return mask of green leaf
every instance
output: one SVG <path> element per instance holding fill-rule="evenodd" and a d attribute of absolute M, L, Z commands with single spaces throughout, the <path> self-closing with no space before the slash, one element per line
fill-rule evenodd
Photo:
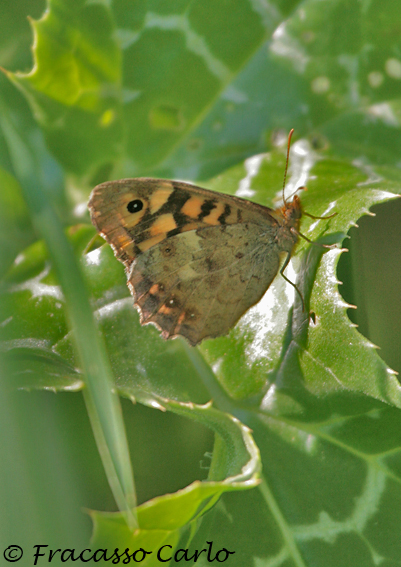
<path fill-rule="evenodd" d="M 30 50 L 32 38 L 30 26 L 26 16 L 28 10 L 31 17 L 40 17 L 46 6 L 45 0 L 17 0 L 14 2 L 4 3 L 2 7 L 2 17 L 0 21 L 0 46 L 2 65 L 10 69 L 25 69 L 32 66 L 32 59 Z"/>
<path fill-rule="evenodd" d="M 128 529 L 123 515 L 90 512 L 95 525 L 93 545 L 98 548 L 118 546 L 122 550 L 128 547 L 133 551 L 142 547 L 148 551 L 152 551 L 152 557 L 147 559 L 147 565 L 157 564 L 155 556 L 160 547 L 164 545 L 176 546 L 180 537 L 180 530 L 193 523 L 213 505 L 221 494 L 227 491 L 236 491 L 254 487 L 258 484 L 260 456 L 248 429 L 233 418 L 208 406 L 198 406 L 160 400 L 166 408 L 201 422 L 213 428 L 217 435 L 212 465 L 209 474 L 208 481 L 202 482 L 197 481 L 177 492 L 152 499 L 137 508 L 139 529 L 133 532 Z"/>
<path fill-rule="evenodd" d="M 46 16 L 33 24 L 36 37 L 35 54 L 36 65 L 30 74 L 8 74 L 25 93 L 46 133 L 50 149 L 68 169 L 82 175 L 97 168 L 99 175 L 115 167 L 115 176 L 154 174 L 177 177 L 205 178 L 254 153 L 266 149 L 270 135 L 277 129 L 293 127 L 323 144 L 328 140 L 341 154 L 395 163 L 399 154 L 399 78 L 398 39 L 387 34 L 394 24 L 397 8 L 389 1 L 378 25 L 372 25 L 377 13 L 383 14 L 382 2 L 374 1 L 367 8 L 352 3 L 352 10 L 344 0 L 331 0 L 329 10 L 316 0 L 309 0 L 297 11 L 298 2 L 277 2 L 264 9 L 246 1 L 224 2 L 137 3 L 134 10 L 121 1 L 115 3 L 111 11 L 104 4 L 51 0 Z"/>
<path fill-rule="evenodd" d="M 15 177 L 21 169 L 30 174 L 25 148 L 36 151 L 48 194 L 52 199 L 61 180 L 48 183 L 57 168 L 44 152 L 38 125 L 44 131 L 49 149 L 69 175 L 66 189 L 77 203 L 86 201 L 90 185 L 113 178 L 148 174 L 196 180 L 220 174 L 206 184 L 212 188 L 249 197 L 265 205 L 278 206 L 286 156 L 274 148 L 293 126 L 301 139 L 293 147 L 288 195 L 300 185 L 309 185 L 301 197 L 306 211 L 319 216 L 337 212 L 337 217 L 316 221 L 303 216 L 301 232 L 311 240 L 339 246 L 351 226 L 374 205 L 400 194 L 400 59 L 398 3 L 394 1 L 358 3 L 342 0 L 261 2 L 253 0 L 149 0 L 104 2 L 51 0 L 45 17 L 35 22 L 34 68 L 28 74 L 8 74 L 34 108 L 37 125 L 9 84 L 0 90 L 0 164 Z M 147 510 L 149 522 L 135 538 L 118 515 L 94 513 L 97 542 L 111 546 L 169 545 L 201 550 L 211 540 L 215 549 L 229 548 L 231 565 L 347 566 L 396 565 L 399 560 L 400 384 L 371 343 L 348 321 L 349 305 L 340 297 L 336 272 L 341 253 L 300 242 L 286 274 L 301 291 L 307 309 L 303 313 L 299 296 L 279 275 L 260 304 L 247 313 L 228 337 L 207 341 L 197 350 L 180 340 L 163 343 L 154 327 L 141 327 L 126 286 L 123 270 L 107 246 L 84 253 L 94 229 L 74 226 L 69 236 L 82 265 L 93 309 L 103 334 L 119 394 L 161 410 L 179 411 L 193 421 L 203 415 L 208 426 L 219 427 L 211 471 L 216 485 L 210 494 L 208 480 L 150 502 L 138 510 L 142 521 Z M 5 277 L 1 287 L 0 320 L 1 356 L 16 387 L 65 390 L 81 388 L 83 375 L 66 315 L 71 306 L 65 300 L 41 242 L 26 248 L 7 272 L 11 262 L 31 240 L 22 238 L 26 214 L 12 205 L 1 218 L 15 228 L 18 245 L 4 232 Z M 396 359 L 398 328 L 392 328 L 381 306 L 386 298 L 397 312 L 397 246 L 391 254 L 386 248 L 377 272 L 387 263 L 393 288 L 382 274 L 381 286 L 370 290 L 366 309 L 374 309 Z M 257 490 L 244 491 L 247 480 L 212 507 L 222 490 L 232 490 L 234 482 L 223 480 L 248 468 L 252 487 L 260 464 L 245 447 L 253 441 L 234 420 L 230 429 L 224 412 L 229 412 L 251 427 L 263 461 L 263 481 Z M 145 427 L 130 434 L 141 436 L 139 462 L 146 461 L 145 475 L 152 480 L 165 457 L 166 431 L 154 436 L 157 458 L 151 459 Z M 18 29 L 0 35 L 0 57 L 7 68 L 27 67 L 30 54 L 22 54 Z M 398 243 L 398 233 L 389 220 L 377 241 Z M 83 210 L 63 200 L 60 209 L 64 224 Z M 215 414 L 196 406 L 212 399 L 218 409 Z M 364 286 L 363 271 L 356 271 L 354 286 Z M 16 131 L 24 142 L 12 155 Z M 354 247 L 359 267 L 368 259 Z M 171 454 L 172 470 L 178 469 L 175 452 Z M 87 351 L 94 365 L 101 358 Z M 180 435 L 176 432 L 174 442 L 182 448 Z M 366 330 L 373 337 L 378 326 Z M 207 563 L 204 553 L 197 564 Z"/>
<path fill-rule="evenodd" d="M 327 564 L 334 567 L 338 565 L 340 556 L 343 565 L 372 566 L 384 558 L 389 565 L 396 564 L 401 549 L 396 533 L 399 520 L 400 476 L 400 410 L 378 403 L 377 407 L 355 416 L 334 417 L 330 420 L 312 424 L 305 422 L 270 417 L 262 413 L 255 417 L 252 424 L 256 441 L 261 450 L 263 466 L 263 482 L 260 490 L 233 498 L 231 494 L 223 497 L 223 503 L 216 511 L 210 532 L 214 535 L 214 546 L 237 550 L 235 565 L 244 564 L 244 557 L 251 555 L 260 558 L 262 565 L 274 562 L 298 566 Z"/>
<path fill-rule="evenodd" d="M 136 500 L 132 468 L 129 458 L 128 446 L 118 398 L 112 386 L 111 373 L 91 312 L 82 275 L 73 254 L 72 248 L 65 235 L 52 202 L 47 196 L 41 185 L 40 166 L 34 154 L 10 121 L 5 118 L 10 153 L 21 187 L 25 201 L 31 212 L 35 229 L 43 235 L 56 274 L 68 304 L 67 311 L 68 318 L 76 336 L 75 347 L 85 375 L 85 399 L 92 427 L 113 494 L 120 510 L 126 511 L 126 518 L 131 527 L 135 526 L 135 516 L 133 510 Z M 20 160 L 21 154 L 25 159 L 24 164 Z M 0 297 L 2 306 L 5 297 Z M 3 325 L 11 321 L 5 320 Z"/>
<path fill-rule="evenodd" d="M 95 312 L 103 332 L 120 394 L 157 408 L 183 412 L 192 420 L 200 410 L 191 402 L 209 399 L 202 380 L 217 402 L 252 427 L 262 451 L 264 474 L 259 496 L 268 516 L 268 527 L 281 535 L 277 540 L 278 556 L 300 561 L 317 539 L 324 537 L 326 523 L 337 534 L 349 534 L 359 513 L 359 508 L 336 512 L 345 524 L 332 523 L 337 497 L 331 497 L 331 484 L 326 482 L 327 470 L 356 471 L 356 479 L 348 483 L 344 493 L 353 501 L 362 494 L 369 501 L 378 485 L 366 471 L 367 458 L 362 451 L 356 453 L 351 443 L 364 441 L 364 429 L 357 426 L 361 417 L 380 421 L 388 409 L 383 403 L 400 406 L 400 385 L 369 343 L 350 323 L 346 315 L 347 306 L 338 293 L 335 275 L 340 249 L 327 250 L 301 242 L 287 275 L 296 280 L 306 305 L 305 313 L 297 296 L 293 307 L 294 292 L 278 275 L 263 301 L 249 311 L 228 336 L 203 343 L 201 350 L 211 368 L 182 341 L 164 342 L 153 327 L 141 327 L 127 290 L 122 266 L 115 260 L 109 247 L 96 248 L 82 257 L 82 265 Z M 301 230 L 308 238 L 324 242 L 341 242 L 350 226 L 374 204 L 392 198 L 397 185 L 397 170 L 380 169 L 380 183 L 363 167 L 313 151 L 301 140 L 294 145 L 287 191 L 290 195 L 297 186 L 308 183 L 308 191 L 301 195 L 305 209 L 315 215 L 326 215 L 336 211 L 338 216 L 324 220 L 302 219 Z M 253 158 L 210 181 L 209 186 L 252 196 L 255 201 L 272 203 L 286 162 L 284 153 L 277 151 Z M 58 356 L 53 365 L 64 359 L 66 368 L 77 368 L 70 334 L 65 326 L 56 325 L 50 335 L 49 321 L 64 308 L 63 298 L 54 293 L 41 316 L 34 296 L 27 312 L 31 321 L 32 355 L 37 355 L 42 333 L 48 336 L 46 347 Z M 167 531 L 160 523 L 164 516 L 156 509 L 150 533 L 138 532 L 138 539 L 128 533 L 121 517 L 95 516 L 99 543 L 114 538 L 126 547 L 178 545 L 177 527 Z M 37 245 L 26 252 L 24 261 L 13 267 L 7 277 L 8 292 L 17 306 L 21 300 L 19 294 L 34 289 L 44 290 L 54 282 L 41 247 Z M 227 465 L 239 470 L 240 446 L 238 442 L 225 454 L 216 449 L 212 469 L 220 480 L 227 477 Z M 93 232 L 92 228 L 82 227 L 71 232 L 76 253 L 80 256 Z M 13 331 L 13 339 L 29 326 L 15 318 L 2 330 L 4 339 Z M 47 368 L 49 358 L 43 358 L 42 372 L 47 374 L 47 387 L 60 388 L 60 378 Z M 342 423 L 345 435 L 355 422 L 356 428 L 349 441 L 339 443 L 335 428 Z M 307 490 L 302 505 L 297 503 L 306 478 L 316 499 L 310 504 Z M 217 410 L 214 425 L 205 411 L 205 424 L 213 428 L 226 418 Z M 312 518 L 308 511 L 311 504 L 326 511 Z M 292 487 L 293 462 L 298 462 L 297 483 Z M 196 493 L 195 502 L 200 506 L 207 496 Z M 184 490 L 184 496 L 198 488 L 197 484 Z M 366 513 L 369 519 L 377 506 L 376 502 Z M 213 496 L 220 495 L 223 489 L 219 482 Z M 245 507 L 244 517 L 252 518 L 252 510 Z M 227 428 L 220 426 L 219 435 L 227 436 Z M 309 307 L 315 314 L 313 320 L 308 320 Z M 40 321 L 46 312 L 47 322 L 41 326 Z M 166 495 L 166 509 L 173 505 Z M 79 373 L 74 379 L 79 387 Z M 226 532 L 219 530 L 217 539 Z M 10 346 L 22 347 L 16 342 Z"/>
<path fill-rule="evenodd" d="M 82 374 L 62 357 L 50 349 L 45 341 L 42 342 L 31 339 L 20 339 L 15 341 L 3 342 L 1 346 L 3 362 L 12 370 L 14 380 L 13 385 L 20 388 L 29 389 L 74 390 L 83 388 L 83 379 Z M 53 385 L 49 388 L 49 380 L 50 376 Z"/>
<path fill-rule="evenodd" d="M 11 175 L 0 167 L 0 279 L 2 278 L 15 259 L 18 253 L 34 240 L 35 236 L 27 208 L 21 194 L 21 190 L 17 182 Z"/>
<path fill-rule="evenodd" d="M 120 111 L 120 94 L 121 60 L 120 51 L 113 36 L 114 29 L 111 15 L 105 4 L 96 2 L 51 0 L 49 4 L 50 8 L 40 20 L 32 22 L 35 38 L 35 66 L 29 74 L 7 73 L 25 95 L 33 108 L 36 118 L 44 129 L 48 144 L 56 156 L 67 168 L 82 174 L 92 165 L 109 163 L 119 155 L 122 136 L 122 127 Z"/>
<path fill-rule="evenodd" d="M 263 299 L 244 316 L 228 336 L 204 342 L 201 349 L 227 391 L 235 398 L 243 398 L 255 394 L 270 381 L 275 382 L 282 364 L 289 364 L 289 354 L 294 348 L 304 370 L 299 372 L 299 382 L 306 381 L 315 395 L 323 396 L 339 390 L 361 391 L 378 399 L 400 405 L 398 382 L 368 342 L 351 325 L 346 314 L 347 306 L 338 293 L 335 271 L 340 255 L 340 249 L 325 252 L 320 268 L 316 274 L 316 266 L 324 249 L 301 242 L 293 261 L 295 272 L 289 267 L 287 273 L 294 282 L 298 272 L 298 284 L 303 292 L 307 308 L 304 314 L 297 295 L 293 316 L 288 320 L 287 314 L 294 297 L 294 289 L 281 278 L 276 277 Z M 362 167 L 356 167 L 343 160 L 319 157 L 302 142 L 295 144 L 292 163 L 293 175 L 287 188 L 288 194 L 306 182 L 308 190 L 302 197 L 305 210 L 313 215 L 326 215 L 335 211 L 338 215 L 328 220 L 315 221 L 305 217 L 301 224 L 301 232 L 312 241 L 324 236 L 327 242 L 340 242 L 348 230 L 373 204 L 391 198 L 391 191 L 396 191 L 399 185 L 391 176 L 385 181 L 384 174 L 380 184 Z M 249 159 L 246 163 L 217 178 L 208 187 L 219 190 L 238 184 L 237 194 L 253 194 L 253 200 L 263 203 L 273 198 L 275 190 L 271 183 L 282 165 L 274 163 L 274 157 L 262 155 Z M 308 305 L 316 315 L 316 322 L 308 326 Z M 287 336 L 283 346 L 283 337 L 286 332 Z"/>
<path fill-rule="evenodd" d="M 95 167 L 106 168 L 118 162 L 120 174 L 150 171 L 161 165 L 177 146 L 190 147 L 192 132 L 222 93 L 270 36 L 282 16 L 288 13 L 299 2 L 278 0 L 267 7 L 243 0 L 188 2 L 138 2 L 135 10 L 128 10 L 124 1 L 117 1 L 111 11 L 101 2 L 49 0 L 49 9 L 42 18 L 32 24 L 35 35 L 35 66 L 29 74 L 7 74 L 26 96 L 46 134 L 47 141 L 55 156 L 70 170 L 81 175 Z"/>
<path fill-rule="evenodd" d="M 256 441 L 262 452 L 263 470 L 263 482 L 260 490 L 244 495 L 224 495 L 222 504 L 212 514 L 210 530 L 216 547 L 225 547 L 236 551 L 235 564 L 242 565 L 246 556 L 255 556 L 266 562 L 290 561 L 297 565 L 321 564 L 338 565 L 338 556 L 346 557 L 344 565 L 374 565 L 377 558 L 383 556 L 395 561 L 400 551 L 396 535 L 390 550 L 387 544 L 399 519 L 398 508 L 388 504 L 399 499 L 399 429 L 399 411 L 382 404 L 377 404 L 369 410 L 359 405 L 360 415 L 339 417 L 317 423 L 270 417 L 264 410 L 247 418 L 252 425 Z M 321 401 L 315 399 L 315 409 L 322 405 Z"/>
<path fill-rule="evenodd" d="M 294 313 L 288 320 L 288 311 L 294 298 L 294 289 L 278 275 L 261 302 L 250 310 L 228 336 L 204 342 L 201 348 L 206 359 L 213 368 L 220 383 L 234 399 L 242 399 L 259 393 L 277 380 L 277 376 L 294 356 L 301 364 L 298 381 L 304 383 L 313 395 L 323 396 L 343 390 L 356 392 L 399 405 L 399 384 L 369 343 L 351 325 L 346 314 L 347 306 L 337 292 L 337 280 L 333 277 L 339 258 L 340 249 L 326 251 L 316 276 L 317 266 L 324 249 L 301 242 L 297 253 L 287 271 L 287 276 L 294 281 L 297 273 L 307 309 L 309 305 L 316 317 L 308 332 L 308 319 L 297 296 Z M 125 395 L 143 398 L 153 394 L 184 401 L 207 401 L 207 396 L 199 381 L 202 376 L 193 366 L 182 341 L 162 342 L 153 326 L 141 328 L 126 287 L 122 266 L 116 262 L 108 246 L 91 252 L 83 258 L 83 266 L 99 321 L 103 330 L 118 386 Z M 337 216 L 327 220 L 311 220 L 305 216 L 300 229 L 312 241 L 323 237 L 330 242 L 340 242 L 350 227 L 371 205 L 391 198 L 398 183 L 384 177 L 380 187 L 364 168 L 349 164 L 344 160 L 319 157 L 301 141 L 294 145 L 290 179 L 287 188 L 288 194 L 307 181 L 309 190 L 302 197 L 306 211 L 319 216 L 336 212 Z M 31 289 L 32 298 L 21 314 L 21 321 L 15 316 L 7 331 L 8 340 L 18 338 L 24 329 L 25 336 L 39 340 L 50 340 L 53 347 L 73 367 L 78 366 L 65 324 L 61 325 L 63 299 L 53 286 L 54 279 L 43 257 L 28 281 L 26 274 L 31 262 L 29 252 L 24 260 L 9 273 L 10 291 L 9 312 L 4 314 L 4 320 L 17 310 L 20 301 Z M 237 194 L 252 194 L 255 201 L 265 203 L 273 200 L 284 165 L 284 156 L 280 151 L 252 158 L 253 168 L 249 175 L 250 160 L 211 181 L 208 186 L 214 189 L 237 190 Z M 94 232 L 83 228 L 74 233 L 75 246 L 78 253 L 85 247 L 85 239 Z M 336 331 L 330 341 L 336 348 L 327 348 L 328 331 Z M 31 334 L 26 333 L 31 319 Z M 27 281 L 23 284 L 16 284 L 21 278 Z M 49 326 L 49 314 L 55 324 Z M 354 368 L 350 372 L 350 355 Z M 50 381 L 48 387 L 58 387 Z"/>
<path fill-rule="evenodd" d="M 398 25 L 398 3 L 391 0 L 385 3 L 375 0 L 367 4 L 338 0 L 323 3 L 318 0 L 307 0 L 277 27 L 270 42 L 262 44 L 210 108 L 208 112 L 157 171 L 160 175 L 172 177 L 206 179 L 249 155 L 266 150 L 277 133 L 295 128 L 297 134 L 308 137 L 312 143 L 322 147 L 330 145 L 335 154 L 365 159 L 367 163 L 397 165 L 401 149 L 400 140 L 400 44 L 398 35 L 390 32 Z"/>

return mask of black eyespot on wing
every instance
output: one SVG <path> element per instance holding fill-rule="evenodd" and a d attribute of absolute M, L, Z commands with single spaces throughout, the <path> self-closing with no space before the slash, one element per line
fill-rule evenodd
<path fill-rule="evenodd" d="M 160 246 L 160 251 L 163 257 L 169 257 L 174 256 L 176 250 L 174 244 L 169 242 L 166 242 Z"/>
<path fill-rule="evenodd" d="M 131 213 L 135 213 L 140 212 L 143 208 L 143 203 L 140 199 L 136 199 L 132 201 L 130 201 L 127 205 L 127 210 Z"/>

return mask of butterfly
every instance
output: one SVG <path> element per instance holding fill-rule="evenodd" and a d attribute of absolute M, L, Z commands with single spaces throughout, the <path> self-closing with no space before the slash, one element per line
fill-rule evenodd
<path fill-rule="evenodd" d="M 165 339 L 184 336 L 193 347 L 205 339 L 225 335 L 248 309 L 260 300 L 279 271 L 282 253 L 287 254 L 280 273 L 300 293 L 296 285 L 287 279 L 284 273 L 300 235 L 299 226 L 303 211 L 299 197 L 295 194 L 292 201 L 275 210 L 238 197 L 212 191 L 183 182 L 151 178 L 135 178 L 101 183 L 92 191 L 88 205 L 92 222 L 100 234 L 111 246 L 116 257 L 124 264 L 129 288 L 140 315 L 140 324 L 154 323 Z"/>

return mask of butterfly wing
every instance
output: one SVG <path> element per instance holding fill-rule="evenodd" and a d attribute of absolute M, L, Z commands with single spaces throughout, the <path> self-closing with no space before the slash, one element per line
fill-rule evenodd
<path fill-rule="evenodd" d="M 277 226 L 275 212 L 249 201 L 203 189 L 186 183 L 144 178 L 103 183 L 93 190 L 89 204 L 92 221 L 100 233 L 113 248 L 116 256 L 125 264 L 128 283 L 141 317 L 141 324 L 153 323 L 161 330 L 164 338 L 182 335 L 194 346 L 206 337 L 214 337 L 226 334 L 246 310 L 261 298 L 277 273 L 279 265 L 279 254 L 274 242 Z"/>
<path fill-rule="evenodd" d="M 203 230 L 200 237 L 195 231 L 179 234 L 158 246 L 152 248 L 140 256 L 128 274 L 129 284 L 141 313 L 141 322 L 145 324 L 151 322 L 157 325 L 162 331 L 164 338 L 181 335 L 187 338 L 191 344 L 195 345 L 205 338 L 218 336 L 226 334 L 248 308 L 258 302 L 275 276 L 279 266 L 279 257 L 273 248 L 269 254 L 267 248 L 260 241 L 261 233 L 243 225 L 237 226 L 233 225 L 222 232 L 219 227 L 211 227 Z M 171 256 L 174 262 L 167 261 Z"/>

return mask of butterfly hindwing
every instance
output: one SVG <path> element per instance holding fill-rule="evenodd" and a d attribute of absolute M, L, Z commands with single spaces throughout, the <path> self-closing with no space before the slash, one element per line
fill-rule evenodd
<path fill-rule="evenodd" d="M 181 233 L 170 238 L 165 242 L 148 250 L 139 256 L 127 274 L 129 285 L 141 314 L 141 324 L 154 323 L 161 329 L 164 338 L 180 335 L 185 336 L 191 344 L 195 345 L 207 337 L 214 337 L 226 334 L 248 308 L 258 302 L 277 273 L 279 262 L 278 254 L 261 243 L 262 230 L 248 227 L 235 225 L 229 227 L 222 233 L 218 226 L 205 229 L 202 237 L 194 231 Z"/>

